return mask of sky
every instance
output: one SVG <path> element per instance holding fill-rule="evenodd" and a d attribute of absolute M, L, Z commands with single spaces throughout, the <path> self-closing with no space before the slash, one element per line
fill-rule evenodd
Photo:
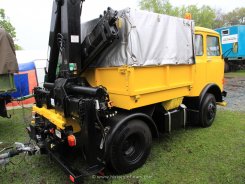
<path fill-rule="evenodd" d="M 17 35 L 17 43 L 25 50 L 48 50 L 48 42 L 50 26 L 52 6 L 53 0 L 0 0 L 0 8 L 5 9 L 5 13 L 12 24 L 16 29 Z M 85 0 L 83 7 L 83 12 L 82 21 L 86 21 L 91 19 L 96 18 L 108 7 L 118 10 L 128 7 L 138 9 L 139 0 Z M 231 11 L 237 7 L 245 7 L 244 0 L 185 0 L 187 1 L 179 0 L 169 0 L 172 5 L 175 6 L 187 5 L 194 4 L 198 6 L 202 6 L 203 4 L 210 5 L 212 8 L 221 9 L 225 12 Z"/>

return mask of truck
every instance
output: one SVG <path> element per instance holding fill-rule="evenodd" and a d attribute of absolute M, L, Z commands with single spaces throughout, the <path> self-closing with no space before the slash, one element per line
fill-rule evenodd
<path fill-rule="evenodd" d="M 2 28 L 0 28 L 0 115 L 1 117 L 10 118 L 10 117 L 7 113 L 6 106 L 11 100 L 12 98 L 10 94 L 16 90 L 14 80 L 13 74 L 18 71 L 18 66 L 15 52 L 15 48 L 13 40 L 9 34 Z"/>
<path fill-rule="evenodd" d="M 41 153 L 47 154 L 61 166 L 72 182 L 77 183 L 81 182 L 85 176 L 103 174 L 106 168 L 117 174 L 123 174 L 131 172 L 144 164 L 150 153 L 153 139 L 158 137 L 162 133 L 169 133 L 177 129 L 186 127 L 188 123 L 203 127 L 210 127 L 214 121 L 218 105 L 225 105 L 223 98 L 227 95 L 223 88 L 224 76 L 224 63 L 219 34 L 212 30 L 200 27 L 194 27 L 194 21 L 139 10 L 125 9 L 117 12 L 109 8 L 97 19 L 81 24 L 80 19 L 83 0 L 54 0 L 53 6 L 49 42 L 50 53 L 43 87 L 34 88 L 34 92 L 36 103 L 33 109 L 31 122 L 27 128 L 30 138 L 35 141 Z"/>
<path fill-rule="evenodd" d="M 229 26 L 215 29 L 220 35 L 222 42 L 221 40 L 222 46 L 223 56 L 225 60 L 225 72 L 238 70 L 245 69 L 245 25 L 231 25 L 233 26 Z"/>

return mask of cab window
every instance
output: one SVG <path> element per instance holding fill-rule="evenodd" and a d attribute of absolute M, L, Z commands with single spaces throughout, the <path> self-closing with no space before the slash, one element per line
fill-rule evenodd
<path fill-rule="evenodd" d="M 218 37 L 212 36 L 207 36 L 207 55 L 210 56 L 220 56 L 220 52 L 219 41 Z"/>
<path fill-rule="evenodd" d="M 198 34 L 196 35 L 195 36 L 195 46 L 196 56 L 202 56 L 203 54 L 203 36 Z"/>

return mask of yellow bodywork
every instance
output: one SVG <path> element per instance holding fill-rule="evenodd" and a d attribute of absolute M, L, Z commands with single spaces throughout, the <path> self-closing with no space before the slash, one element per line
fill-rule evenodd
<path fill-rule="evenodd" d="M 180 97 L 186 96 L 190 94 L 191 87 L 193 83 L 193 79 L 194 65 L 183 65 L 179 66 L 173 65 L 168 65 L 166 66 L 138 67 L 122 66 L 124 67 L 98 68 L 89 70 L 85 73 L 85 77 L 92 86 L 97 86 L 101 85 L 106 87 L 109 93 L 110 99 L 113 105 L 117 107 L 129 110 L 135 108 L 157 103 Z"/>
<path fill-rule="evenodd" d="M 189 65 L 170 65 L 158 66 L 138 67 L 126 66 L 88 69 L 83 75 L 88 80 L 89 84 L 95 87 L 100 85 L 106 88 L 113 106 L 128 110 L 152 104 L 159 103 L 167 104 L 167 109 L 175 108 L 176 104 L 176 99 L 181 102 L 184 96 L 198 97 L 201 93 L 205 86 L 211 83 L 214 83 L 220 87 L 221 91 L 223 90 L 224 66 L 224 62 L 221 55 L 219 56 L 207 56 L 207 48 L 206 39 L 207 35 L 216 37 L 220 40 L 218 33 L 209 29 L 199 27 L 195 27 L 195 33 L 203 36 L 203 56 L 196 56 L 196 60 L 195 64 Z M 35 108 L 32 109 L 49 120 L 59 128 L 63 129 L 67 126 L 71 125 L 76 132 L 80 130 L 80 126 L 76 122 L 78 121 L 71 119 L 67 119 L 54 110 L 50 109 L 33 107 Z M 222 49 L 220 45 L 220 54 Z"/>
<path fill-rule="evenodd" d="M 221 56 L 208 56 L 207 53 L 207 36 L 214 36 L 219 38 L 220 53 L 223 53 L 222 52 L 221 43 L 220 38 L 218 33 L 212 30 L 205 28 L 200 27 L 196 27 L 195 30 L 195 35 L 199 34 L 203 36 L 203 43 L 204 47 L 202 56 L 196 56 L 196 63 L 195 65 L 192 89 L 190 92 L 189 96 L 199 96 L 204 87 L 208 84 L 213 83 L 219 86 L 222 92 L 223 90 L 224 70 L 224 61 L 222 58 L 221 54 L 219 55 Z"/>
<path fill-rule="evenodd" d="M 79 125 L 77 120 L 69 118 L 64 118 L 58 111 L 57 113 L 55 109 L 47 109 L 46 107 L 38 108 L 37 106 L 33 106 L 33 111 L 46 118 L 47 119 L 57 127 L 58 129 L 63 130 L 66 128 L 64 127 L 72 126 L 73 128 L 73 132 L 75 133 L 80 131 L 81 129 L 80 125 Z"/>
<path fill-rule="evenodd" d="M 88 69 L 84 75 L 88 81 L 93 86 L 99 86 L 101 85 L 107 88 L 111 100 L 114 106 L 128 110 L 148 105 L 168 101 L 169 102 L 173 99 L 186 96 L 199 96 L 206 85 L 213 83 L 217 84 L 223 91 L 224 66 L 224 62 L 221 55 L 219 56 L 207 56 L 207 51 L 206 36 L 214 36 L 219 38 L 219 34 L 212 30 L 200 27 L 196 27 L 195 34 L 201 34 L 203 37 L 203 56 L 196 56 L 196 63 L 191 65 L 171 65 L 139 67 L 126 66 L 118 67 Z"/>

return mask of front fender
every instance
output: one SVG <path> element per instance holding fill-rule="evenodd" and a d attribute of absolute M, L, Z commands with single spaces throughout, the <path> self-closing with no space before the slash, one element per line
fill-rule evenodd
<path fill-rule="evenodd" d="M 202 91 L 199 96 L 199 104 L 200 106 L 202 102 L 204 98 L 204 96 L 208 93 L 210 93 L 214 95 L 216 99 L 217 102 L 221 102 L 223 101 L 222 97 L 222 93 L 221 90 L 218 85 L 214 83 L 209 83 L 211 84 L 206 85 L 204 89 Z"/>

